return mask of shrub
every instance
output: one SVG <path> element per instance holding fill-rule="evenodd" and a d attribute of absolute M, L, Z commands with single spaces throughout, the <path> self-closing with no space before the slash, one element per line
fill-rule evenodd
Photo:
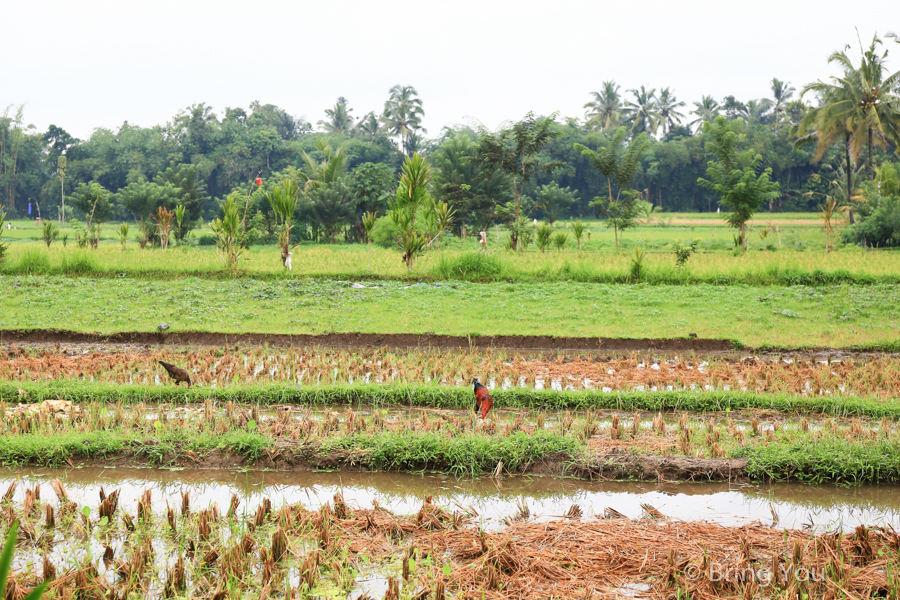
<path fill-rule="evenodd" d="M 536 231 L 537 244 L 541 251 L 541 252 L 545 252 L 551 243 L 551 237 L 553 233 L 553 227 L 546 223 L 544 223 L 538 227 Z"/>
<path fill-rule="evenodd" d="M 872 213 L 860 221 L 850 230 L 844 236 L 845 241 L 849 241 L 866 246 L 889 247 L 900 246 L 900 198 L 894 197 L 885 197 L 878 200 L 877 204 Z"/>
<path fill-rule="evenodd" d="M 32 275 L 37 274 L 46 274 L 50 269 L 50 264 L 47 254 L 37 249 L 29 248 L 24 251 L 20 257 L 16 271 L 22 274 Z"/>
<path fill-rule="evenodd" d="M 71 255 L 64 255 L 62 259 L 61 270 L 65 273 L 71 275 L 84 275 L 93 273 L 99 270 L 95 256 L 87 252 L 81 251 L 77 251 Z"/>
<path fill-rule="evenodd" d="M 492 281 L 502 279 L 505 273 L 505 269 L 499 257 L 481 252 L 473 252 L 463 254 L 450 258 L 442 256 L 433 271 L 435 277 L 441 279 L 455 279 L 469 281 Z"/>
<path fill-rule="evenodd" d="M 50 245 L 59 237 L 59 228 L 50 220 L 46 220 L 43 224 L 43 228 L 42 237 L 49 250 Z"/>
<path fill-rule="evenodd" d="M 556 234 L 553 237 L 553 242 L 557 249 L 561 251 L 563 250 L 566 244 L 568 238 L 568 234 L 563 231 L 554 233 Z"/>

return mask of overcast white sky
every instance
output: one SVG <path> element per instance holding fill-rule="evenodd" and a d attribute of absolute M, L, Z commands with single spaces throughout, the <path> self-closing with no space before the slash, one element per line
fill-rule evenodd
<path fill-rule="evenodd" d="M 347 98 L 357 118 L 371 110 L 380 111 L 392 84 L 415 85 L 423 102 L 429 135 L 437 135 L 442 127 L 474 118 L 491 128 L 533 110 L 540 115 L 558 111 L 565 116 L 583 116 L 583 105 L 605 80 L 613 79 L 625 89 L 640 86 L 669 87 L 689 105 L 707 93 L 719 99 L 731 93 L 743 101 L 768 95 L 771 77 L 790 81 L 796 88 L 835 72 L 825 61 L 831 52 L 856 41 L 856 26 L 866 44 L 873 34 L 900 30 L 900 5 L 897 1 L 793 0 L 747 2 L 646 0 L 639 2 L 549 0 L 412 2 L 395 0 L 257 0 L 252 2 L 181 0 L 138 2 L 131 0 L 1 0 L 5 58 L 0 63 L 0 111 L 8 105 L 25 103 L 25 119 L 43 132 L 51 122 L 84 139 L 96 127 L 117 128 L 124 120 L 144 126 L 162 124 L 191 103 L 206 102 L 221 116 L 226 107 L 247 107 L 252 100 L 275 104 L 316 124 L 339 95 Z M 900 46 L 891 43 L 890 71 L 900 70 Z"/>

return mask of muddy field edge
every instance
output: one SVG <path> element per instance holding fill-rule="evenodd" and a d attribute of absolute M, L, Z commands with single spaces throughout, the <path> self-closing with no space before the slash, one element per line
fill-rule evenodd
<path fill-rule="evenodd" d="M 432 334 L 363 333 L 359 332 L 316 334 L 231 333 L 192 331 L 153 332 L 149 331 L 130 331 L 110 333 L 84 332 L 62 329 L 0 329 L 0 344 L 31 343 L 171 345 L 191 346 L 264 345 L 287 347 L 413 348 L 426 349 L 497 349 L 531 351 L 581 351 L 623 353 L 634 352 L 751 353 L 813 353 L 827 355 L 838 355 L 900 352 L 900 342 L 888 342 L 845 347 L 803 346 L 790 347 L 772 346 L 751 347 L 732 339 L 698 338 L 639 338 L 563 337 L 532 335 L 463 336 Z"/>

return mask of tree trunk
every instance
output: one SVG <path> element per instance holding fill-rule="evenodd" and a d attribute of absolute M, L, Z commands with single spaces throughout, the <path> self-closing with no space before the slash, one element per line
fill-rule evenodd
<path fill-rule="evenodd" d="M 873 150 L 873 131 L 871 127 L 868 130 L 868 167 L 870 178 L 874 181 L 873 156 L 872 157 Z"/>
<path fill-rule="evenodd" d="M 740 230 L 741 242 L 742 252 L 747 252 L 747 242 L 745 230 L 746 222 L 741 222 Z"/>
<path fill-rule="evenodd" d="M 847 181 L 847 204 L 851 207 L 848 211 L 848 218 L 850 225 L 855 224 L 855 220 L 851 203 L 852 189 L 852 173 L 850 147 L 850 135 L 848 132 L 845 136 L 845 156 L 846 166 L 845 166 Z"/>
<path fill-rule="evenodd" d="M 64 192 L 64 174 L 61 174 L 60 178 L 61 184 L 61 209 L 60 216 L 62 225 L 65 223 L 65 208 L 64 197 L 65 199 Z"/>

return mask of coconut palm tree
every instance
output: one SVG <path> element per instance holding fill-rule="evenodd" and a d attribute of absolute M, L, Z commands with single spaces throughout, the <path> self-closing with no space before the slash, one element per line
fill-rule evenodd
<path fill-rule="evenodd" d="M 700 102 L 694 102 L 695 109 L 691 113 L 699 118 L 689 123 L 689 127 L 696 127 L 696 130 L 699 130 L 703 123 L 712 123 L 719 114 L 719 106 L 712 96 L 703 95 Z"/>
<path fill-rule="evenodd" d="M 411 86 L 403 86 L 398 84 L 391 88 L 389 98 L 385 103 L 384 109 L 381 120 L 385 130 L 389 135 L 398 137 L 405 154 L 409 155 L 408 140 L 410 135 L 418 132 L 427 133 L 425 129 L 421 127 L 421 119 L 425 116 L 421 101 L 415 88 Z"/>
<path fill-rule="evenodd" d="M 746 111 L 749 122 L 768 123 L 771 121 L 771 117 L 770 110 L 772 109 L 773 103 L 770 99 L 765 98 L 758 100 L 750 100 L 746 105 Z"/>
<path fill-rule="evenodd" d="M 631 124 L 631 130 L 633 134 L 637 134 L 646 132 L 649 136 L 655 134 L 659 126 L 660 116 L 657 110 L 657 102 L 655 94 L 655 88 L 646 91 L 645 85 L 638 89 L 632 89 L 628 91 L 634 95 L 634 102 L 628 102 L 625 111 L 628 120 Z"/>
<path fill-rule="evenodd" d="M 847 198 L 852 193 L 853 185 L 853 168 L 856 158 L 852 151 L 852 137 L 851 130 L 839 111 L 830 110 L 832 107 L 841 103 L 844 92 L 841 88 L 836 87 L 826 88 L 819 90 L 819 106 L 808 111 L 797 127 L 797 134 L 798 138 L 794 145 L 796 147 L 809 143 L 816 143 L 816 150 L 814 156 L 815 161 L 820 160 L 828 148 L 837 140 L 841 140 L 844 145 L 844 161 L 843 174 L 846 178 Z M 802 92 L 801 96 L 812 90 L 807 85 Z M 849 214 L 850 222 L 854 222 L 852 210 Z"/>
<path fill-rule="evenodd" d="M 353 118 L 350 114 L 353 109 L 348 107 L 347 99 L 343 97 L 339 97 L 336 102 L 334 108 L 324 110 L 328 120 L 321 120 L 317 123 L 327 132 L 332 133 L 349 133 L 353 126 Z"/>
<path fill-rule="evenodd" d="M 370 111 L 358 121 L 353 130 L 354 135 L 370 139 L 373 139 L 381 133 L 381 128 L 380 123 L 375 113 Z"/>
<path fill-rule="evenodd" d="M 589 125 L 598 126 L 602 130 L 618 127 L 621 123 L 622 119 L 623 106 L 619 92 L 620 87 L 613 81 L 605 81 L 602 85 L 602 92 L 590 92 L 594 100 L 585 104 L 584 108 L 588 109 L 585 114 L 586 119 Z"/>
<path fill-rule="evenodd" d="M 674 94 L 670 92 L 669 87 L 661 89 L 657 105 L 657 109 L 663 137 L 676 125 L 680 125 L 684 115 L 676 110 L 685 106 L 684 102 L 678 101 Z"/>
<path fill-rule="evenodd" d="M 335 149 L 324 140 L 320 139 L 315 142 L 315 147 L 323 156 L 321 162 L 301 149 L 301 156 L 305 164 L 305 171 L 298 172 L 299 178 L 304 184 L 304 191 L 309 192 L 324 186 L 330 185 L 340 179 L 344 169 L 346 158 L 343 145 Z"/>
<path fill-rule="evenodd" d="M 878 47 L 884 43 L 875 34 L 868 49 L 864 50 L 860 44 L 861 59 L 858 68 L 847 54 L 849 45 L 842 51 L 834 52 L 827 61 L 837 63 L 843 70 L 842 77 L 831 77 L 831 82 L 818 81 L 805 86 L 802 93 L 810 91 L 821 93 L 828 103 L 815 110 L 822 113 L 818 118 L 819 123 L 843 122 L 850 135 L 850 153 L 856 160 L 864 145 L 868 148 L 867 166 L 870 177 L 874 177 L 873 149 L 876 144 L 884 148 L 888 141 L 900 144 L 900 96 L 897 91 L 900 84 L 900 71 L 885 77 L 887 51 L 879 52 Z"/>
<path fill-rule="evenodd" d="M 772 78 L 771 87 L 774 102 L 772 111 L 775 117 L 776 123 L 781 120 L 785 109 L 785 105 L 789 102 L 796 90 L 787 82 L 783 82 L 776 78 Z"/>

